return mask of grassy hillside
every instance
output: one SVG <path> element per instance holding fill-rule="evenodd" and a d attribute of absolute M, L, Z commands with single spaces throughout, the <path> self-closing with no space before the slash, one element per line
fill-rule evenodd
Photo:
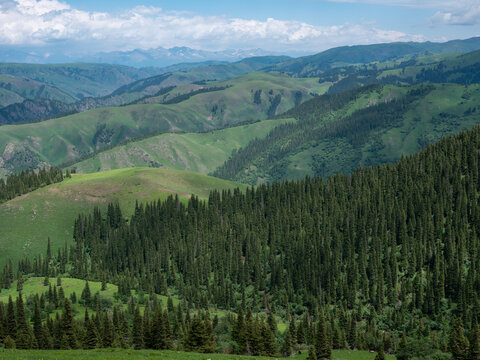
<path fill-rule="evenodd" d="M 0 107 L 7 106 L 11 104 L 21 102 L 26 99 L 34 100 L 39 98 L 52 99 L 68 103 L 74 101 L 75 98 L 54 87 L 32 80 L 11 75 L 0 75 Z"/>
<path fill-rule="evenodd" d="M 317 79 L 294 79 L 279 75 L 260 73 L 253 73 L 238 78 L 214 84 L 224 86 L 225 90 L 199 94 L 177 104 L 166 105 L 154 104 L 97 109 L 65 117 L 32 124 L 0 127 L 0 175 L 45 163 L 57 165 L 74 160 L 100 149 L 118 144 L 124 141 L 154 133 L 177 132 L 196 132 L 217 129 L 247 121 L 263 120 L 292 108 L 299 102 L 310 99 L 313 93 L 321 93 L 327 91 L 328 85 L 319 84 Z"/>
<path fill-rule="evenodd" d="M 131 142 L 97 154 L 92 157 L 73 165 L 72 168 L 76 168 L 77 173 L 89 173 L 131 167 L 157 167 L 193 171 L 205 174 L 212 172 L 230 156 L 233 150 L 245 146 L 253 139 L 265 137 L 274 127 L 291 120 L 279 119 L 281 120 L 265 120 L 260 122 L 204 133 L 170 134 L 163 134 L 142 140 Z"/>
<path fill-rule="evenodd" d="M 456 133 L 479 123 L 480 107 L 480 85 L 465 86 L 453 84 L 439 84 L 435 85 L 418 85 L 405 87 L 385 86 L 370 87 L 351 91 L 341 95 L 331 95 L 310 100 L 285 115 L 299 119 L 297 124 L 284 125 L 275 129 L 265 139 L 251 143 L 215 172 L 216 176 L 253 184 L 265 181 L 279 181 L 285 179 L 299 178 L 308 174 L 325 176 L 337 172 L 349 172 L 358 166 L 397 161 L 403 154 L 410 154 L 448 134 Z"/>
<path fill-rule="evenodd" d="M 13 360 L 35 360 L 39 359 L 50 360 L 63 359 L 67 360 L 72 359 L 91 359 L 112 360 L 129 359 L 138 360 L 148 358 L 148 359 L 169 360 L 205 360 L 209 359 L 214 360 L 248 360 L 275 359 L 273 358 L 218 354 L 206 354 L 190 353 L 174 351 L 163 351 L 143 350 L 139 351 L 133 350 L 109 349 L 99 349 L 97 350 L 56 350 L 52 351 L 32 350 L 0 350 L 0 353 L 4 359 Z M 332 360 L 374 360 L 376 353 L 362 351 L 334 350 L 332 353 Z M 294 355 L 290 359 L 302 360 L 307 358 L 307 353 L 305 350 L 303 353 Z M 386 359 L 393 360 L 394 356 L 386 355 Z"/>
<path fill-rule="evenodd" d="M 192 193 L 202 198 L 206 198 L 212 189 L 232 189 L 239 186 L 245 190 L 245 185 L 239 184 L 190 172 L 144 168 L 131 168 L 85 175 L 75 175 L 61 183 L 48 186 L 19 197 L 0 205 L 0 247 L 2 251 L 0 255 L 0 265 L 8 259 L 17 260 L 27 256 L 33 256 L 45 251 L 48 237 L 51 238 L 53 248 L 57 248 L 72 240 L 73 221 L 80 212 L 90 212 L 93 206 L 105 208 L 109 201 L 117 201 L 128 210 L 127 217 L 134 211 L 135 201 L 149 201 L 166 197 L 172 194 L 178 194 L 181 199 L 187 199 Z"/>
<path fill-rule="evenodd" d="M 183 71 L 177 70 L 175 66 L 160 69 L 161 74 L 134 82 L 123 86 L 116 90 L 113 94 L 122 94 L 126 93 L 135 94 L 151 95 L 163 88 L 171 86 L 175 86 L 197 82 L 204 81 L 223 80 L 258 71 L 267 66 L 287 60 L 289 57 L 281 56 L 266 56 L 262 57 L 254 57 L 245 59 L 235 63 L 219 64 L 195 67 Z M 169 70 L 169 73 L 164 73 L 164 69 Z"/>

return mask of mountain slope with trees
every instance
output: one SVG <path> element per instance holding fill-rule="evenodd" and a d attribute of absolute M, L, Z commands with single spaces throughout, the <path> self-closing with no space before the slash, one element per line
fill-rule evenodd
<path fill-rule="evenodd" d="M 398 161 L 403 154 L 410 154 L 439 139 L 446 134 L 456 133 L 478 124 L 480 105 L 480 88 L 478 84 L 467 86 L 451 84 L 421 84 L 408 86 L 375 85 L 338 94 L 326 95 L 312 99 L 289 111 L 282 116 L 296 118 L 298 123 L 279 126 L 263 139 L 253 141 L 245 147 L 233 153 L 229 160 L 214 172 L 215 176 L 252 184 L 277 181 L 313 175 L 327 176 L 336 172 L 350 172 L 358 166 Z"/>
<path fill-rule="evenodd" d="M 58 169 L 52 168 L 50 179 L 41 171 L 38 186 L 44 186 L 21 196 L 8 196 L 17 183 L 27 176 L 11 175 L 10 186 L 3 187 L 0 179 L 0 246 L 2 250 L 0 254 L 0 264 L 6 262 L 10 259 L 16 261 L 26 256 L 34 256 L 45 248 L 50 237 L 52 252 L 71 242 L 74 220 L 78 214 L 88 212 L 95 206 L 105 210 L 109 202 L 119 202 L 126 215 L 132 215 L 136 201 L 145 202 L 167 197 L 171 194 L 178 194 L 180 200 L 185 201 L 193 194 L 205 199 L 212 189 L 232 189 L 238 187 L 245 189 L 244 185 L 206 176 L 191 172 L 145 168 L 122 169 L 85 175 L 73 175 L 58 183 Z"/>
<path fill-rule="evenodd" d="M 425 43 L 406 42 L 366 45 L 348 46 L 333 48 L 317 54 L 298 58 L 290 60 L 268 67 L 268 70 L 273 71 L 285 72 L 292 76 L 299 77 L 318 77 L 324 72 L 333 68 L 357 64 L 365 64 L 373 62 L 382 62 L 402 59 L 409 60 L 413 58 L 436 54 L 461 53 L 466 53 L 480 49 L 480 37 L 475 37 L 464 40 L 455 40 L 442 43 L 423 42 Z"/>
<path fill-rule="evenodd" d="M 173 197 L 147 204 L 137 204 L 128 222 L 124 221 L 121 207 L 111 204 L 106 212 L 97 209 L 76 219 L 73 234 L 75 246 L 18 264 L 19 274 L 54 275 L 67 272 L 73 277 L 115 283 L 128 303 L 127 310 L 117 309 L 110 315 L 97 306 L 96 314 L 74 321 L 69 298 L 63 302 L 63 315 L 37 325 L 53 343 L 46 342 L 48 348 L 68 348 L 107 346 L 104 339 L 128 339 L 127 344 L 135 349 L 181 349 L 204 352 L 212 351 L 218 338 L 229 342 L 229 347 L 219 347 L 238 354 L 290 355 L 292 345 L 310 346 L 310 358 L 329 359 L 332 349 L 377 349 L 380 357 L 383 352 L 396 353 L 399 359 L 419 357 L 466 359 L 478 352 L 480 341 L 478 322 L 480 314 L 479 227 L 480 126 L 449 137 L 391 165 L 360 168 L 350 174 L 311 178 L 240 190 L 212 191 L 206 201 L 193 197 L 184 203 Z M 13 311 L 0 306 L 0 319 L 17 347 L 30 347 L 33 341 L 30 328 L 24 317 L 24 302 L 20 295 L 16 302 L 17 328 L 8 328 Z M 172 304 L 164 307 L 154 299 L 154 293 L 167 293 L 174 290 L 182 301 L 177 307 Z M 131 295 L 131 289 L 150 294 L 144 314 L 140 314 L 138 298 Z M 12 284 L 14 271 L 11 264 L 0 275 L 1 284 Z M 208 309 L 212 306 L 237 313 L 213 318 Z M 285 332 L 279 334 L 275 313 L 289 323 Z M 39 300 L 31 299 L 29 307 L 34 313 Z M 86 289 L 81 299 L 92 299 Z M 15 307 L 10 299 L 7 308 Z"/>

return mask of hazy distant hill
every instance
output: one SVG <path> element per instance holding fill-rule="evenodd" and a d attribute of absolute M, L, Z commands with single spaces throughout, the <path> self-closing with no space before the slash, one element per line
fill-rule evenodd
<path fill-rule="evenodd" d="M 91 96 L 95 97 L 107 95 L 119 87 L 137 80 L 158 74 L 154 68 L 144 69 L 137 69 L 132 67 L 117 65 L 80 63 L 74 64 L 53 64 L 49 65 L 37 64 L 0 63 L 0 74 L 8 74 L 19 78 L 30 79 L 43 84 L 57 88 L 71 97 L 75 99 L 80 99 L 84 97 Z"/>
<path fill-rule="evenodd" d="M 149 49 L 136 49 L 129 51 L 122 51 L 102 52 L 86 55 L 68 55 L 63 52 L 59 52 L 56 47 L 46 47 L 34 49 L 3 46 L 0 55 L 0 62 L 42 64 L 46 63 L 50 64 L 59 63 L 76 63 L 80 62 L 113 64 L 131 66 L 139 68 L 144 67 L 162 67 L 174 65 L 180 63 L 196 63 L 210 61 L 219 61 L 234 62 L 248 57 L 276 55 L 283 55 L 283 54 L 271 51 L 267 51 L 260 49 L 229 49 L 221 51 L 209 51 L 194 49 L 187 47 L 175 47 L 167 49 L 161 47 Z"/>
<path fill-rule="evenodd" d="M 351 64 L 363 64 L 377 61 L 381 62 L 404 57 L 409 58 L 434 54 L 463 53 L 474 51 L 480 49 L 480 36 L 465 40 L 456 40 L 443 43 L 436 43 L 428 42 L 422 43 L 408 42 L 367 45 L 348 46 L 333 48 L 323 52 L 314 55 L 297 58 L 269 67 L 269 70 L 276 71 L 285 72 L 293 76 L 300 77 L 318 76 L 325 71 L 337 67 L 345 66 Z"/>
<path fill-rule="evenodd" d="M 278 57 L 270 56 L 268 57 L 260 57 L 248 58 L 235 63 L 212 63 L 180 64 L 162 69 L 146 69 L 141 71 L 157 72 L 162 74 L 135 81 L 119 87 L 109 95 L 98 97 L 85 97 L 75 102 L 69 97 L 66 102 L 59 96 L 38 96 L 25 99 L 21 97 L 2 93 L 0 81 L 0 101 L 2 97 L 8 106 L 0 109 L 0 125 L 28 123 L 102 107 L 131 104 L 147 97 L 158 95 L 166 89 L 180 85 L 211 80 L 222 80 L 259 70 L 269 65 L 284 61 L 289 58 L 284 56 Z M 177 70 L 173 73 L 164 73 L 165 70 Z M 26 81 L 38 83 L 27 78 Z"/>

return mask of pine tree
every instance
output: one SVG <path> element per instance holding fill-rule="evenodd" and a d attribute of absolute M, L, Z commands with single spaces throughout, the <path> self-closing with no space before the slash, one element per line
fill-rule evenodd
<path fill-rule="evenodd" d="M 215 347 L 215 343 L 213 337 L 213 332 L 210 321 L 207 317 L 204 321 L 197 314 L 192 320 L 186 336 L 185 343 L 185 347 L 187 351 L 192 351 L 204 353 L 209 353 L 214 351 Z"/>
<path fill-rule="evenodd" d="M 63 333 L 67 340 L 67 344 L 69 349 L 74 349 L 78 348 L 77 340 L 74 329 L 74 320 L 71 305 L 69 300 L 65 298 L 64 305 L 64 310 L 62 316 L 61 329 Z M 63 337 L 62 342 L 63 346 L 66 346 L 63 343 Z"/>
<path fill-rule="evenodd" d="M 315 347 L 314 345 L 310 345 L 308 353 L 307 360 L 317 360 L 317 356 L 315 351 Z"/>
<path fill-rule="evenodd" d="M 16 348 L 21 349 L 28 349 L 32 348 L 33 342 L 33 335 L 28 321 L 25 312 L 23 301 L 22 293 L 20 291 L 16 304 L 17 312 L 16 316 L 17 320 L 17 334 L 15 340 Z"/>
<path fill-rule="evenodd" d="M 285 331 L 285 333 L 283 337 L 283 343 L 281 351 L 283 357 L 288 357 L 291 355 L 292 351 L 292 344 L 290 331 Z"/>
<path fill-rule="evenodd" d="M 98 347 L 99 343 L 98 331 L 97 330 L 94 322 L 90 319 L 88 319 L 86 324 L 86 328 L 85 341 L 84 341 L 86 349 L 93 349 Z"/>
<path fill-rule="evenodd" d="M 114 340 L 114 331 L 112 323 L 107 313 L 104 313 L 103 318 L 103 330 L 102 343 L 103 347 L 108 348 L 112 347 Z"/>
<path fill-rule="evenodd" d="M 14 340 L 16 336 L 17 332 L 17 321 L 16 319 L 14 305 L 11 296 L 9 296 L 6 315 L 7 320 L 6 325 L 6 336 L 9 336 Z"/>
<path fill-rule="evenodd" d="M 325 318 L 323 312 L 320 315 L 319 321 L 317 327 L 315 342 L 315 349 L 316 355 L 318 360 L 323 359 L 331 359 L 331 349 L 330 342 L 327 335 L 326 330 Z"/>
<path fill-rule="evenodd" d="M 39 306 L 38 301 L 38 297 L 35 297 L 34 308 L 33 328 L 33 332 L 39 349 L 45 349 L 44 338 L 42 323 Z"/>
<path fill-rule="evenodd" d="M 455 320 L 451 331 L 450 338 L 450 351 L 452 355 L 453 360 L 467 360 L 469 346 L 468 345 L 468 341 L 464 334 L 464 331 L 462 323 L 460 319 Z"/>
<path fill-rule="evenodd" d="M 262 330 L 261 334 L 263 341 L 263 347 L 264 351 L 263 355 L 272 357 L 276 355 L 277 353 L 277 345 L 275 340 L 275 336 L 273 332 L 270 327 L 263 324 L 262 326 Z"/>
<path fill-rule="evenodd" d="M 401 338 L 397 352 L 396 357 L 397 360 L 408 360 L 407 347 L 407 340 L 406 335 L 404 332 Z"/>
<path fill-rule="evenodd" d="M 480 360 L 480 329 L 478 323 L 479 322 L 475 322 L 470 338 L 469 360 Z"/>
<path fill-rule="evenodd" d="M 91 302 L 91 293 L 88 281 L 88 279 L 85 283 L 84 289 L 82 291 L 81 298 L 84 302 L 86 306 L 90 306 Z"/>
<path fill-rule="evenodd" d="M 384 348 L 380 348 L 377 353 L 375 357 L 375 360 L 384 360 L 386 359 L 383 349 Z"/>
<path fill-rule="evenodd" d="M 203 352 L 208 353 L 213 353 L 215 350 L 216 342 L 215 344 L 213 328 L 209 313 L 208 311 L 206 312 L 204 323 L 204 336 L 205 340 L 204 341 Z"/>
<path fill-rule="evenodd" d="M 133 325 L 132 330 L 132 345 L 136 350 L 145 348 L 144 347 L 143 328 L 142 319 L 138 305 L 137 306 L 134 311 Z"/>
<path fill-rule="evenodd" d="M 5 338 L 4 343 L 4 345 L 5 349 L 14 349 L 15 347 L 15 342 L 13 338 L 9 335 Z"/>

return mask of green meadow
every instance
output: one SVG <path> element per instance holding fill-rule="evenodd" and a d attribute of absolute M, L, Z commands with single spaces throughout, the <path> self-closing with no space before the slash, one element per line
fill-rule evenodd
<path fill-rule="evenodd" d="M 72 240 L 73 228 L 74 221 L 78 214 L 91 212 L 94 206 L 105 208 L 109 203 L 118 201 L 122 208 L 126 210 L 125 216 L 132 215 L 136 201 L 145 202 L 166 198 L 171 195 L 178 195 L 181 199 L 186 200 L 193 194 L 205 200 L 213 189 L 221 190 L 237 188 L 246 189 L 246 185 L 207 176 L 192 172 L 146 168 L 130 168 L 82 175 L 75 175 L 70 179 L 66 179 L 61 183 L 50 185 L 19 197 L 0 205 L 0 247 L 2 251 L 0 255 L 0 264 L 4 264 L 9 259 L 16 260 L 45 253 L 48 237 L 50 237 L 53 250 L 63 246 Z"/>
<path fill-rule="evenodd" d="M 100 349 L 96 350 L 55 350 L 51 351 L 31 350 L 0 350 L 0 355 L 3 359 L 20 360 L 57 360 L 62 359 L 66 360 L 75 359 L 110 360 L 131 359 L 136 360 L 147 359 L 170 360 L 243 360 L 279 359 L 277 358 L 257 357 L 222 354 L 203 354 L 174 351 L 132 350 L 113 349 Z M 334 350 L 332 353 L 332 360 L 374 360 L 376 353 L 373 352 L 363 351 Z M 288 359 L 303 360 L 307 358 L 307 352 L 305 351 L 290 357 Z M 395 356 L 386 355 L 386 360 L 393 360 Z"/>
<path fill-rule="evenodd" d="M 281 120 L 265 120 L 260 122 L 204 133 L 197 133 L 175 134 L 171 133 L 158 135 L 142 140 L 131 142 L 97 154 L 72 166 L 79 173 L 89 173 L 129 167 L 158 167 L 199 172 L 203 174 L 211 173 L 226 160 L 228 159 L 234 149 L 245 146 L 253 139 L 265 137 L 275 126 L 295 120 L 291 119 Z"/>

